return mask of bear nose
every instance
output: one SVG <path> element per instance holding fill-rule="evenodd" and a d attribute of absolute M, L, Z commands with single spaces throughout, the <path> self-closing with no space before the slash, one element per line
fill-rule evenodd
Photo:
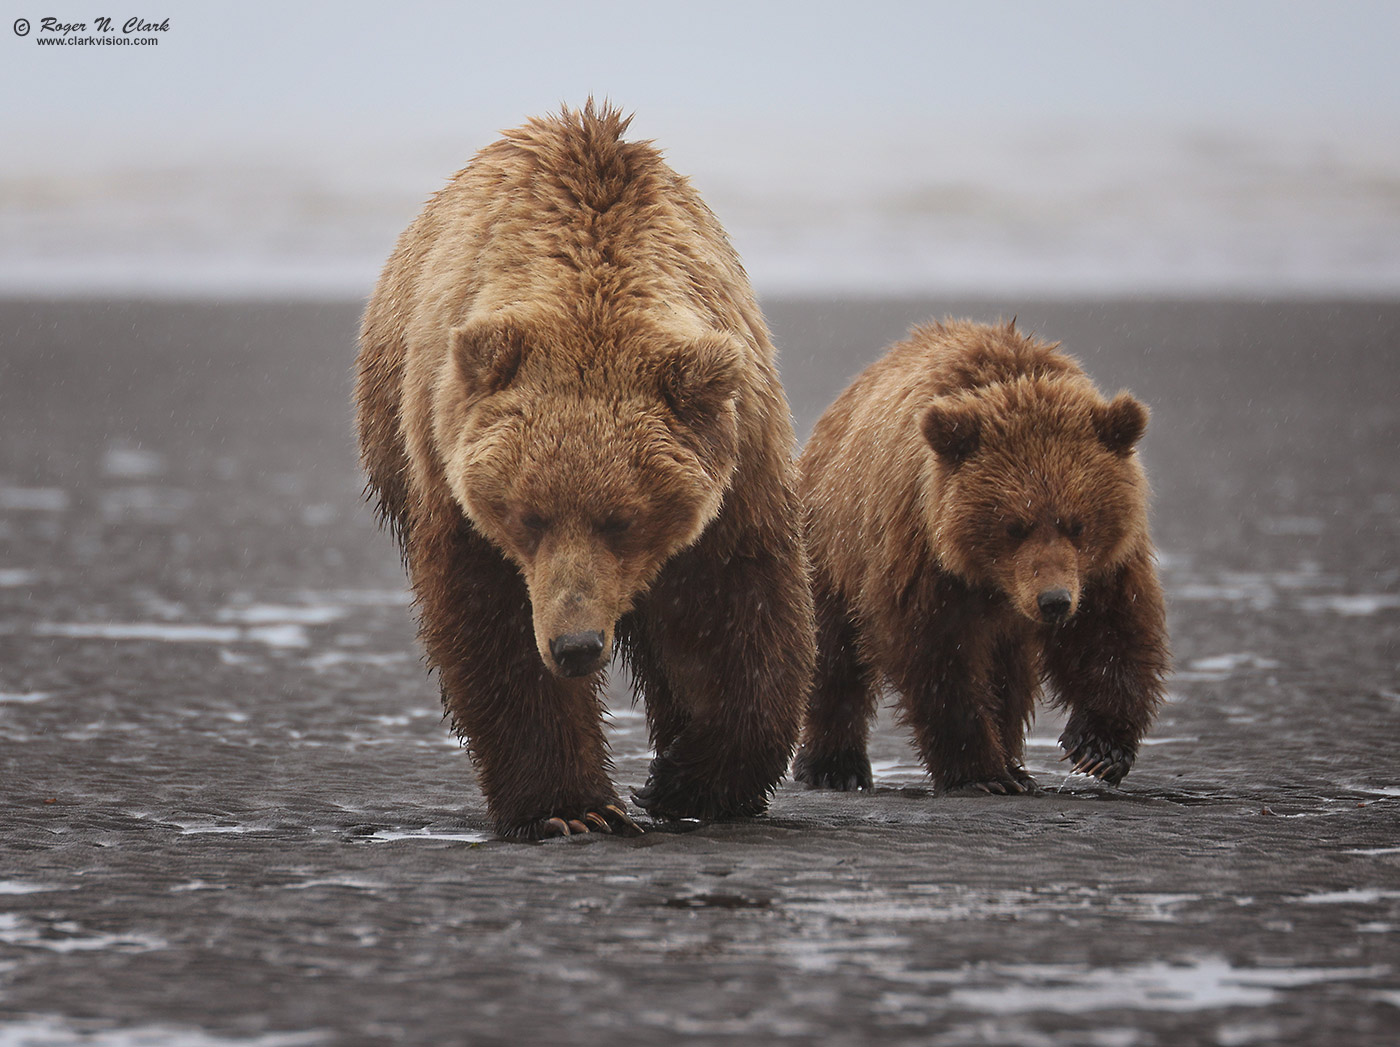
<path fill-rule="evenodd" d="M 1069 616 L 1073 600 L 1069 591 L 1062 588 L 1046 590 L 1040 593 L 1037 599 L 1037 603 L 1043 620 L 1051 623 L 1060 622 Z"/>
<path fill-rule="evenodd" d="M 592 671 L 595 667 L 604 647 L 604 634 L 600 631 L 584 631 L 564 634 L 549 640 L 550 653 L 562 673 L 567 676 L 580 676 Z"/>

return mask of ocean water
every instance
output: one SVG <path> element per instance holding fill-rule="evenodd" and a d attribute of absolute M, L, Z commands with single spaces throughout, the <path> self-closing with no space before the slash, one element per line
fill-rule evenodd
<path fill-rule="evenodd" d="M 674 167 L 690 176 L 727 227 L 760 294 L 1119 294 L 1388 296 L 1400 292 L 1400 137 L 1346 129 L 1218 129 L 1117 126 L 920 127 L 891 130 L 728 128 L 669 134 L 661 144 Z M 123 153 L 119 148 L 75 160 L 19 154 L 0 159 L 0 295 L 135 294 L 158 296 L 366 296 L 396 237 L 433 191 L 495 135 L 483 132 L 371 143 L 325 140 Z"/>

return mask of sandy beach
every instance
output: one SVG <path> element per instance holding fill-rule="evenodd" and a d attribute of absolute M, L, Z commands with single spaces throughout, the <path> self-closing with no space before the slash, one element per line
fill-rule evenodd
<path fill-rule="evenodd" d="M 399 555 L 362 503 L 348 401 L 358 303 L 0 301 L 0 999 L 0 1044 L 196 1045 L 407 1044 L 972 1044 L 1079 1045 L 1393 1043 L 1400 1007 L 1400 310 L 1396 302 L 885 300 L 764 300 L 800 437 L 851 376 L 914 323 L 946 315 L 1006 319 L 1063 343 L 1107 392 L 1128 387 L 1154 411 L 1144 444 L 1177 668 L 1169 702 L 1121 789 L 1063 774 L 1050 709 L 1033 726 L 1027 760 L 1047 796 L 935 797 L 894 719 L 884 712 L 872 746 L 877 791 L 841 796 L 783 785 L 765 819 L 627 839 L 587 837 L 526 846 L 493 840 L 466 756 L 450 736 L 417 649 Z M 643 718 L 616 677 L 609 687 L 615 779 L 625 792 L 643 781 L 648 757 Z"/>

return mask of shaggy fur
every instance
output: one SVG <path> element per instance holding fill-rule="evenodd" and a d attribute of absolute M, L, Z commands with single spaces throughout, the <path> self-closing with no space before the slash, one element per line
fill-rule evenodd
<path fill-rule="evenodd" d="M 658 755 L 637 801 L 659 817 L 706 819 L 760 813 L 791 758 L 814 657 L 812 614 L 791 457 L 794 439 L 772 344 L 741 267 L 714 215 L 649 144 L 622 141 L 628 120 L 590 104 L 530 123 L 484 149 L 434 197 L 396 245 L 364 317 L 355 396 L 362 459 L 379 512 L 400 541 L 417 600 L 422 638 L 455 730 L 466 738 L 495 824 L 502 834 L 530 837 L 586 828 L 630 828 L 612 784 L 597 691 L 613 649 L 629 658 Z"/>
<path fill-rule="evenodd" d="M 887 680 L 900 693 L 902 720 L 912 729 L 919 753 L 940 791 L 973 785 L 997 792 L 1033 791 L 1036 785 L 1022 767 L 1024 736 L 1043 679 L 1071 716 L 1060 742 L 1076 767 L 1116 784 L 1127 773 L 1162 697 L 1168 660 L 1164 613 L 1148 526 L 1146 481 L 1134 447 L 1147 423 L 1147 409 L 1125 392 L 1106 402 L 1071 358 L 1013 328 L 951 322 L 921 327 L 860 375 L 818 422 L 799 464 L 814 577 L 819 659 L 795 776 L 808 784 L 841 789 L 871 787 L 866 741 L 879 687 Z"/>

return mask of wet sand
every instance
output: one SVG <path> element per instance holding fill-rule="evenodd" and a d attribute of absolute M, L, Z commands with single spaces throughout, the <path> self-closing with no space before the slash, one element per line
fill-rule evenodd
<path fill-rule="evenodd" d="M 0 303 L 0 1032 L 0 1044 L 826 1043 L 1077 1045 L 1391 1043 L 1400 1015 L 1400 356 L 1400 303 L 766 301 L 801 434 L 849 378 L 912 323 L 948 313 L 987 319 L 1019 313 L 1019 325 L 1062 340 L 1105 389 L 1132 388 L 1155 412 L 1144 444 L 1177 665 L 1170 701 L 1121 790 L 1063 774 L 1048 710 L 1033 727 L 1028 766 L 1051 792 L 1041 797 L 935 797 L 887 712 L 871 747 L 879 786 L 873 795 L 831 795 L 783 785 L 767 818 L 626 840 L 591 836 L 528 846 L 492 840 L 466 757 L 450 737 L 417 653 L 398 555 L 361 502 L 347 405 L 357 304 Z M 616 782 L 641 784 L 648 758 L 642 719 L 615 680 L 610 705 Z"/>

